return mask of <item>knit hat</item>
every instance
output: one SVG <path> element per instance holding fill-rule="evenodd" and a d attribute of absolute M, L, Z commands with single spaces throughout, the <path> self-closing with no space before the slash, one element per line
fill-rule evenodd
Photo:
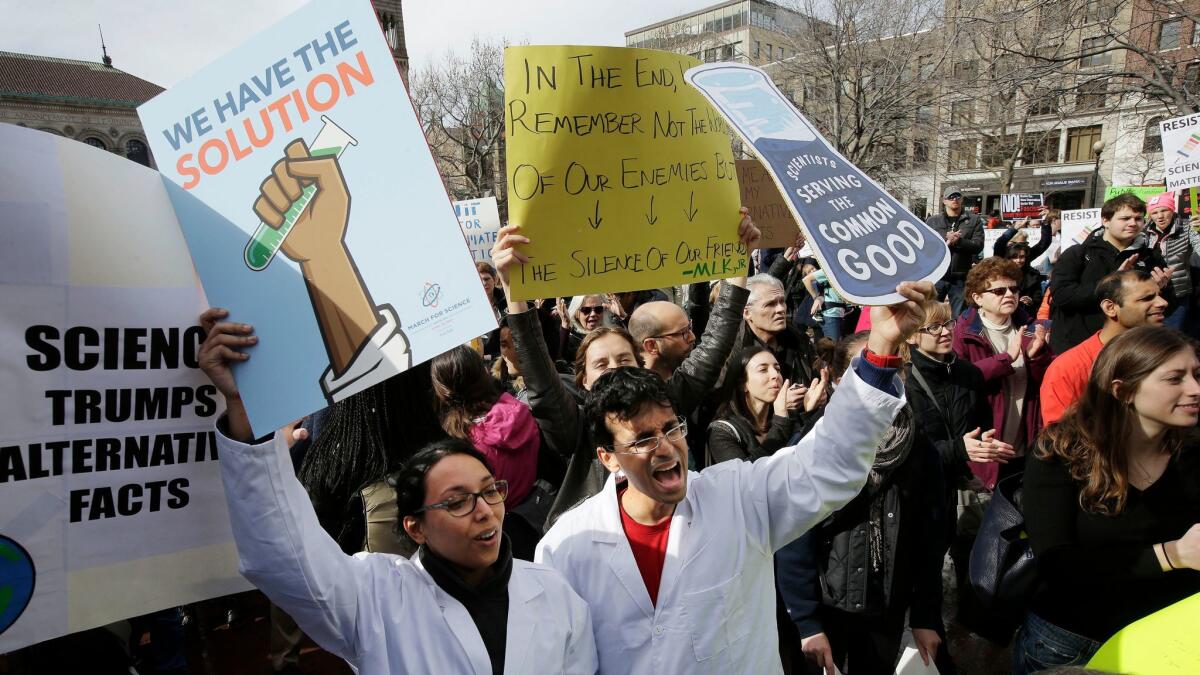
<path fill-rule="evenodd" d="M 1166 208 L 1173 212 L 1176 212 L 1176 200 L 1175 193 L 1169 191 L 1154 195 L 1147 202 L 1147 214 L 1151 213 L 1155 210 L 1161 208 Z"/>

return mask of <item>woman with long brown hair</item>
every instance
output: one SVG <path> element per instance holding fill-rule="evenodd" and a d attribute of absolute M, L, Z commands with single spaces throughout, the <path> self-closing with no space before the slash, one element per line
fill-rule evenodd
<path fill-rule="evenodd" d="M 1172 329 L 1140 326 L 1112 339 L 1099 354 L 1084 395 L 1057 424 L 1049 426 L 1028 462 L 1024 480 L 1023 508 L 1030 545 L 1038 561 L 1039 583 L 1014 649 L 1014 673 L 1021 674 L 1057 666 L 1085 664 L 1102 643 L 1126 625 L 1200 591 L 1200 477 L 1200 453 L 1195 426 L 1200 415 L 1200 362 L 1196 344 Z"/>
<path fill-rule="evenodd" d="M 509 490 L 506 502 L 510 511 L 522 504 L 532 492 L 537 478 L 538 454 L 541 443 L 540 432 L 529 408 L 501 389 L 489 372 L 481 356 L 468 346 L 460 346 L 434 358 L 431 365 L 433 390 L 437 401 L 440 423 L 448 435 L 469 442 L 485 456 L 494 469 L 496 478 L 507 481 Z M 530 523 L 531 531 L 517 531 L 518 521 L 509 518 L 504 531 L 513 539 L 514 554 L 520 557 L 531 554 L 542 523 Z M 521 510 L 512 512 L 521 516 Z"/>

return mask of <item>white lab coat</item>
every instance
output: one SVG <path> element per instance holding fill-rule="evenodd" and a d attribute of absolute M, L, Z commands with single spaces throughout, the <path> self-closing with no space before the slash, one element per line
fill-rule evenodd
<path fill-rule="evenodd" d="M 732 460 L 688 475 L 687 495 L 676 507 L 671 523 L 656 607 L 652 605 L 620 520 L 615 477 L 610 477 L 602 492 L 561 516 L 539 544 L 534 559 L 560 571 L 591 608 L 602 674 L 713 673 L 781 673 L 776 622 L 773 554 L 856 496 L 863 485 L 877 446 L 904 403 L 898 379 L 899 399 L 864 383 L 851 369 L 843 378 L 817 427 L 798 444 L 752 463 Z"/>
<path fill-rule="evenodd" d="M 482 638 L 464 606 L 441 589 L 423 568 L 417 556 L 411 558 L 371 552 L 348 557 L 321 528 L 308 496 L 294 475 L 290 454 L 281 438 L 251 446 L 228 439 L 218 430 L 219 461 L 240 561 L 239 571 L 283 610 L 319 645 L 347 661 L 363 675 L 435 674 L 491 674 L 491 665 Z M 509 586 L 509 606 L 504 673 L 595 673 L 597 660 L 588 607 L 555 570 L 514 559 Z"/>

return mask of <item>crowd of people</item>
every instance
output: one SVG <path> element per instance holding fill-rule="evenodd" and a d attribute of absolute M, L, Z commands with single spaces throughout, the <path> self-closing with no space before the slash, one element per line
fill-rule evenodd
<path fill-rule="evenodd" d="M 516 223 L 501 229 L 489 263 L 476 266 L 500 324 L 497 330 L 266 437 L 254 438 L 229 366 L 261 350 L 251 326 L 217 308 L 205 313 L 200 365 L 228 402 L 217 428 L 223 478 L 243 574 L 275 604 L 272 621 L 301 631 L 361 673 L 892 673 L 905 641 L 941 673 L 970 672 L 948 645 L 946 623 L 954 621 L 1012 648 L 1011 671 L 1019 675 L 1086 663 L 1104 641 L 1131 622 L 1200 591 L 1200 455 L 1196 451 L 1200 382 L 1191 260 L 1200 243 L 1169 192 L 1148 202 L 1123 194 L 1102 205 L 1102 225 L 1081 244 L 1060 250 L 1058 212 L 1043 212 L 1041 241 L 1030 247 L 1012 228 L 986 253 L 983 219 L 963 208 L 961 192 L 948 188 L 943 210 L 927 223 L 946 240 L 952 259 L 943 280 L 900 283 L 896 306 L 856 307 L 845 301 L 801 245 L 757 254 L 759 273 L 684 287 L 517 301 L 509 281 L 532 238 Z M 1018 493 L 1024 542 L 1037 562 L 1032 578 L 1005 598 L 1007 615 L 980 586 L 979 575 L 1001 574 L 1012 559 L 979 566 L 991 501 Z M 744 211 L 729 218 L 743 246 L 754 249 L 760 233 Z M 275 669 L 294 668 L 296 639 L 271 647 Z M 953 569 L 958 616 L 943 616 L 946 568 Z"/>

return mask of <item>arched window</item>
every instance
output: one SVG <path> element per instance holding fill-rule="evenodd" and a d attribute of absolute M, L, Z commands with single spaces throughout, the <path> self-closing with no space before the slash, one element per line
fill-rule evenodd
<path fill-rule="evenodd" d="M 126 157 L 131 160 L 144 166 L 150 167 L 150 161 L 148 149 L 145 143 L 137 139 L 131 139 L 126 143 L 125 150 Z"/>
<path fill-rule="evenodd" d="M 1161 130 L 1159 125 L 1163 118 L 1160 116 L 1150 118 L 1146 125 L 1142 152 L 1146 153 L 1161 152 L 1162 146 Z"/>
<path fill-rule="evenodd" d="M 104 141 L 98 138 L 94 137 L 88 137 L 83 139 L 83 142 L 94 147 L 104 150 L 108 149 Z"/>

